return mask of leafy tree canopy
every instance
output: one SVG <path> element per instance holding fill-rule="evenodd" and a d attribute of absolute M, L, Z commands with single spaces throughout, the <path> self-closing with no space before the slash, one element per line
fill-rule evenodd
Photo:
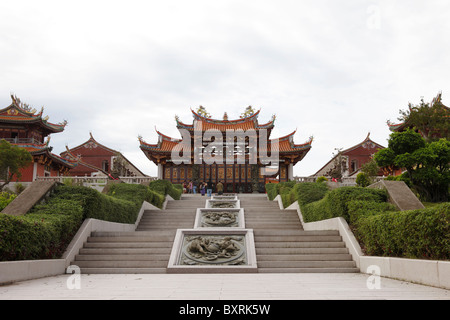
<path fill-rule="evenodd" d="M 418 105 L 409 104 L 408 110 L 400 110 L 400 115 L 399 120 L 405 123 L 410 128 L 415 127 L 422 135 L 426 141 L 435 141 L 444 138 L 450 141 L 450 109 L 441 103 L 441 93 L 430 103 L 425 103 L 422 98 L 421 101 Z"/>
<path fill-rule="evenodd" d="M 419 194 L 422 200 L 434 202 L 444 201 L 448 201 L 449 195 L 450 173 L 450 141 L 444 138 L 430 142 L 426 142 L 422 136 L 410 128 L 403 132 L 396 132 L 391 134 L 388 144 L 388 148 L 382 149 L 375 154 L 374 158 L 378 165 L 382 167 L 396 167 L 406 169 L 406 174 L 413 187 Z"/>
<path fill-rule="evenodd" d="M 32 161 L 32 157 L 30 153 L 26 150 L 10 144 L 10 143 L 3 139 L 0 142 L 0 179 L 4 182 L 0 184 L 0 190 L 11 181 L 12 181 L 14 177 L 19 178 L 21 177 L 20 169 L 24 168 Z"/>

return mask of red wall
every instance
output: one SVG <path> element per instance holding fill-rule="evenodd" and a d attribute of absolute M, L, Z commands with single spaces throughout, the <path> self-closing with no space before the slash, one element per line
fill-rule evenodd
<path fill-rule="evenodd" d="M 372 155 L 382 148 L 380 148 L 376 146 L 372 147 L 371 145 L 367 145 L 366 149 L 362 146 L 359 146 L 359 147 L 349 151 L 344 154 L 349 157 L 348 163 L 349 167 L 348 169 L 350 174 L 355 171 L 359 169 L 364 164 L 370 161 L 372 157 Z M 356 167 L 354 171 L 351 168 L 351 164 L 353 160 L 356 160 Z"/>

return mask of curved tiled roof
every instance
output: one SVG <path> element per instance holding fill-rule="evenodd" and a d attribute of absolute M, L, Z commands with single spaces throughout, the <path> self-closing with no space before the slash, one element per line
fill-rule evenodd
<path fill-rule="evenodd" d="M 56 124 L 48 122 L 48 117 L 43 117 L 43 107 L 39 113 L 34 110 L 30 111 L 28 107 L 23 105 L 18 98 L 11 96 L 12 100 L 13 100 L 12 104 L 5 108 L 0 110 L 0 123 L 35 123 L 52 133 L 60 132 L 64 130 L 64 129 L 67 124 L 67 120 L 60 124 Z"/>
<path fill-rule="evenodd" d="M 64 158 L 55 154 L 51 153 L 49 147 L 48 142 L 43 144 L 29 143 L 12 143 L 12 145 L 14 145 L 24 149 L 28 151 L 33 156 L 37 156 L 43 154 L 47 155 L 50 158 L 54 161 L 59 163 L 69 168 L 74 168 L 77 164 L 79 162 L 75 161 L 77 160 Z"/>

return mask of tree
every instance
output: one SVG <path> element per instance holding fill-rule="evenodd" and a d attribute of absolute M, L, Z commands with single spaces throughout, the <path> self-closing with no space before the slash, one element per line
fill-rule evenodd
<path fill-rule="evenodd" d="M 127 169 L 125 160 L 121 154 L 118 154 L 113 160 L 113 165 L 110 173 L 113 178 L 117 179 L 121 176 L 127 176 L 128 169 Z"/>
<path fill-rule="evenodd" d="M 358 186 L 365 187 L 371 184 L 371 180 L 367 173 L 363 172 L 359 172 L 361 173 L 358 173 L 356 179 L 356 183 Z"/>
<path fill-rule="evenodd" d="M 370 184 L 374 182 L 375 182 L 375 177 L 377 177 L 379 173 L 380 169 L 375 160 L 375 159 L 372 158 L 372 159 L 361 166 L 361 172 L 365 174 L 369 179 Z"/>
<path fill-rule="evenodd" d="M 10 143 L 3 139 L 0 142 L 0 179 L 4 182 L 0 184 L 0 191 L 6 185 L 12 181 L 15 176 L 18 180 L 21 176 L 21 169 L 29 165 L 32 161 L 32 157 L 30 153 L 26 150 L 10 144 Z"/>
<path fill-rule="evenodd" d="M 341 180 L 344 174 L 347 170 L 347 157 L 342 156 L 342 148 L 338 149 L 334 149 L 338 151 L 338 152 L 336 156 L 334 156 L 334 160 L 333 167 L 328 173 L 328 175 L 337 180 Z"/>
<path fill-rule="evenodd" d="M 422 136 L 410 128 L 405 131 L 392 133 L 388 142 L 388 148 L 378 151 L 374 157 L 378 165 L 382 167 L 388 166 L 402 168 L 406 169 L 406 177 L 411 182 L 412 186 L 423 200 L 433 202 L 448 201 L 449 197 L 450 171 L 450 141 L 444 138 L 439 139 L 438 141 L 426 142 Z"/>
<path fill-rule="evenodd" d="M 441 93 L 430 103 L 425 103 L 422 98 L 419 105 L 409 104 L 408 110 L 399 110 L 400 116 L 398 120 L 403 122 L 410 128 L 416 128 L 427 142 L 436 141 L 442 138 L 450 139 L 450 110 L 441 103 Z"/>

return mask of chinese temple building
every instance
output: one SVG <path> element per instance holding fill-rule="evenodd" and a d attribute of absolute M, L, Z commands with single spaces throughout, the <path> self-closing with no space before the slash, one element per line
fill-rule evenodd
<path fill-rule="evenodd" d="M 48 116 L 43 117 L 43 107 L 38 114 L 35 109 L 31 109 L 28 105 L 23 103 L 16 96 L 11 96 L 12 102 L 10 106 L 0 110 L 0 139 L 4 139 L 13 145 L 26 149 L 32 155 L 33 161 L 30 165 L 21 171 L 22 176 L 17 182 L 30 182 L 35 181 L 37 177 L 45 177 L 62 176 L 67 175 L 70 169 L 76 167 L 77 162 L 72 160 L 66 159 L 52 153 L 52 148 L 49 144 L 50 140 L 50 134 L 62 132 L 66 126 L 67 122 L 56 124 L 48 122 Z"/>
<path fill-rule="evenodd" d="M 78 161 L 78 166 L 70 170 L 68 174 L 71 176 L 91 176 L 100 173 L 107 176 L 121 177 L 140 176 L 146 176 L 142 172 L 121 153 L 102 144 L 95 140 L 91 132 L 90 134 L 90 138 L 80 145 L 73 148 L 68 148 L 66 145 L 66 151 L 61 153 L 61 157 L 74 161 Z"/>
<path fill-rule="evenodd" d="M 323 176 L 329 178 L 330 178 L 337 164 L 341 166 L 342 177 L 351 177 L 356 175 L 364 164 L 370 161 L 375 153 L 379 150 L 384 148 L 383 146 L 375 142 L 370 139 L 370 132 L 365 139 L 360 143 L 347 149 L 341 151 L 337 154 L 312 176 L 315 178 Z"/>
<path fill-rule="evenodd" d="M 226 112 L 221 120 L 213 119 L 202 106 L 195 113 L 192 109 L 193 123 L 184 123 L 176 116 L 176 125 L 183 138 L 179 139 L 170 137 L 158 131 L 158 142 L 154 144 L 147 143 L 139 136 L 140 148 L 148 158 L 158 166 L 158 178 L 170 180 L 173 184 L 191 180 L 198 182 L 211 180 L 214 184 L 221 180 L 225 187 L 225 192 L 243 192 L 264 191 L 264 183 L 275 180 L 281 182 L 293 180 L 293 166 L 303 159 L 311 148 L 312 138 L 304 144 L 294 144 L 293 137 L 296 131 L 275 140 L 270 137 L 275 121 L 275 116 L 269 121 L 265 123 L 259 123 L 258 119 L 260 111 L 256 112 L 249 106 L 239 119 L 229 120 Z M 181 164 L 172 155 L 179 155 L 178 150 L 183 146 L 188 151 Z M 210 154 L 207 150 L 213 150 Z"/>

